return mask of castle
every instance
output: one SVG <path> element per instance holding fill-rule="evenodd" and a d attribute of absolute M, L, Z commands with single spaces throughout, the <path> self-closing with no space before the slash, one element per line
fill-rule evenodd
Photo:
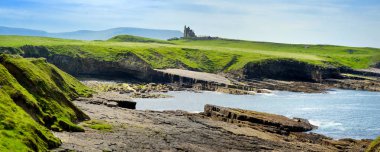
<path fill-rule="evenodd" d="M 184 28 L 184 33 L 183 38 L 196 38 L 197 37 L 192 29 L 189 28 L 191 27 L 186 27 L 186 24 Z"/>

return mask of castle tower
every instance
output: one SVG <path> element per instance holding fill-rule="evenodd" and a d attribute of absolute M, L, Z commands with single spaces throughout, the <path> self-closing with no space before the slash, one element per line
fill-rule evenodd
<path fill-rule="evenodd" d="M 183 36 L 184 38 L 188 37 L 188 29 L 185 24 L 184 31 L 184 35 Z"/>
<path fill-rule="evenodd" d="M 189 28 L 191 27 L 187 27 L 186 24 L 184 28 L 184 33 L 183 37 L 186 38 L 192 38 L 196 37 L 196 36 L 193 30 L 191 29 Z"/>

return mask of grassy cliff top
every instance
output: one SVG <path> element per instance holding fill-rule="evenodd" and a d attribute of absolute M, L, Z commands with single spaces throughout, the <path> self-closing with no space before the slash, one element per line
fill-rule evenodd
<path fill-rule="evenodd" d="M 88 96 L 93 92 L 71 76 L 60 70 L 53 65 L 47 63 L 45 59 L 25 59 L 18 56 L 4 55 L 0 55 L 0 122 L 0 151 L 5 151 L 9 150 L 18 151 L 47 151 L 48 148 L 53 148 L 60 145 L 60 140 L 54 137 L 48 129 L 59 131 L 82 131 L 84 130 L 75 124 L 76 121 L 88 119 L 86 115 L 78 109 L 70 102 L 73 98 L 81 96 Z"/>
<path fill-rule="evenodd" d="M 130 35 L 118 35 L 113 37 L 106 41 L 115 42 L 134 42 L 151 43 L 156 43 L 169 44 L 173 44 L 168 41 L 155 39 L 142 37 Z"/>
<path fill-rule="evenodd" d="M 154 68 L 176 68 L 180 66 L 184 66 L 206 72 L 215 72 L 237 70 L 242 69 L 248 62 L 259 62 L 268 59 L 272 59 L 289 58 L 313 64 L 325 66 L 345 66 L 357 69 L 366 68 L 380 61 L 380 49 L 374 48 L 352 47 L 324 45 L 286 44 L 223 39 L 205 40 L 192 40 L 184 39 L 168 41 L 168 44 L 151 42 L 125 42 L 105 41 L 83 41 L 62 39 L 39 37 L 13 36 L 0 36 L 0 46 L 5 47 L 20 47 L 25 45 L 44 46 L 54 53 L 82 57 L 89 57 L 107 61 L 114 61 L 119 59 L 128 52 L 134 53 L 150 64 Z"/>

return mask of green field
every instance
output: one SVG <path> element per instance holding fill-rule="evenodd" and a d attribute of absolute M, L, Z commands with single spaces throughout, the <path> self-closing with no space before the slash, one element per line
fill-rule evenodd
<path fill-rule="evenodd" d="M 39 37 L 12 36 L 0 36 L 0 46 L 7 47 L 20 47 L 26 45 L 45 46 L 54 53 L 67 55 L 87 58 L 89 57 L 107 61 L 114 61 L 120 59 L 128 52 L 134 53 L 150 64 L 154 68 L 168 68 L 185 67 L 191 69 L 208 72 L 226 72 L 243 68 L 248 62 L 257 62 L 269 59 L 289 58 L 323 66 L 345 66 L 357 69 L 367 68 L 376 63 L 380 62 L 380 49 L 374 48 L 352 47 L 323 45 L 286 44 L 223 39 L 207 40 L 193 40 L 185 39 L 166 41 L 130 36 L 122 36 L 116 37 L 108 41 L 87 41 L 60 39 Z"/>

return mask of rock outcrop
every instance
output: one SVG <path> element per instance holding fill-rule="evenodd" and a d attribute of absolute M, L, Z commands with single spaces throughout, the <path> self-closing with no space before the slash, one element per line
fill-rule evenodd
<path fill-rule="evenodd" d="M 132 109 L 136 109 L 136 102 L 129 100 L 111 100 L 111 102 L 113 101 L 117 103 L 117 106 L 124 108 Z"/>
<path fill-rule="evenodd" d="M 283 134 L 289 134 L 289 132 L 302 132 L 309 131 L 317 127 L 312 125 L 306 120 L 302 119 L 290 119 L 284 116 L 277 115 L 271 114 L 240 109 L 228 108 L 212 105 L 205 105 L 204 110 L 204 114 L 209 117 L 213 119 L 233 123 L 252 126 L 253 127 L 257 126 L 262 125 L 266 126 L 265 130 L 272 132 Z"/>
<path fill-rule="evenodd" d="M 105 105 L 109 107 L 119 107 L 129 109 L 136 109 L 136 102 L 134 101 L 130 98 L 118 93 L 119 92 L 113 92 L 103 93 L 101 92 L 97 94 L 92 95 L 94 96 L 90 98 L 78 98 L 77 101 L 79 101 L 91 104 L 100 105 Z"/>
<path fill-rule="evenodd" d="M 324 83 L 333 87 L 338 88 L 345 89 L 360 90 L 375 91 L 379 92 L 380 90 L 380 80 L 362 80 L 346 79 L 342 80 L 336 79 L 326 79 L 328 80 L 324 80 L 323 84 Z"/>
<path fill-rule="evenodd" d="M 335 78 L 339 77 L 339 70 L 335 68 L 331 68 L 308 64 L 309 63 L 294 60 L 290 59 L 278 59 L 276 60 L 267 60 L 260 62 L 252 62 L 245 65 L 243 74 L 246 79 L 259 78 L 265 78 L 281 80 L 289 80 L 304 81 L 319 82 L 326 78 Z"/>

